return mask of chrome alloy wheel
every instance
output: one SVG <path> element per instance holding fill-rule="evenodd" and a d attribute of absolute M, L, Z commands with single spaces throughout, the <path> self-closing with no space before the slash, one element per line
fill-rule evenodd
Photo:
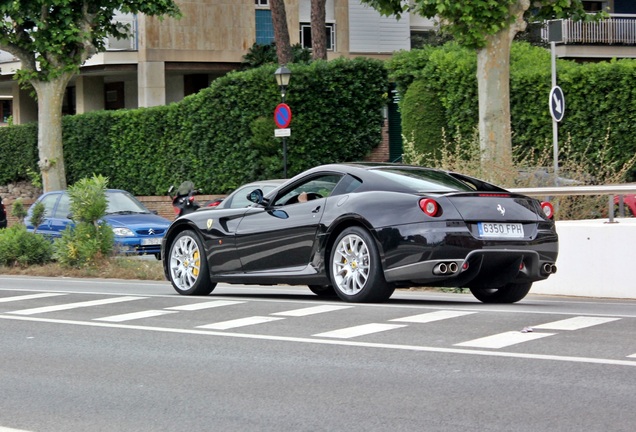
<path fill-rule="evenodd" d="M 370 269 L 370 253 L 367 245 L 361 237 L 355 234 L 350 234 L 343 237 L 339 242 L 333 255 L 332 266 L 332 271 L 334 282 L 338 290 L 348 295 L 356 295 L 363 289 L 369 277 Z"/>
<path fill-rule="evenodd" d="M 180 290 L 187 291 L 193 288 L 199 276 L 201 267 L 201 262 L 199 246 L 194 238 L 186 235 L 177 239 L 170 250 L 170 261 L 169 265 L 171 278 L 174 285 Z"/>

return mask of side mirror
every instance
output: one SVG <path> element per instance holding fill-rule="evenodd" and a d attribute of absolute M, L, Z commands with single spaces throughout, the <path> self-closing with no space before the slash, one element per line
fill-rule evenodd
<path fill-rule="evenodd" d="M 264 194 L 263 196 L 263 191 L 260 189 L 255 189 L 247 195 L 247 199 L 251 202 L 258 204 L 262 204 L 263 202 Z"/>

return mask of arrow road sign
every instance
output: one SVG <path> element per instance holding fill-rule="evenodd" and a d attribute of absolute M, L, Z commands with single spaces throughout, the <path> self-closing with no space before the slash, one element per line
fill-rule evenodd
<path fill-rule="evenodd" d="M 559 86 L 555 86 L 550 90 L 549 101 L 549 105 L 550 113 L 555 122 L 559 122 L 562 120 L 565 112 L 565 102 L 564 95 L 562 90 Z"/>

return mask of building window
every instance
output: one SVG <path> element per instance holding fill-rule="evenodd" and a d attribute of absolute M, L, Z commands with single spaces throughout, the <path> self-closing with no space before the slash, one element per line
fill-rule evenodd
<path fill-rule="evenodd" d="M 125 102 L 124 98 L 125 92 L 125 87 L 124 82 L 115 82 L 111 83 L 105 83 L 104 88 L 105 110 L 114 110 L 121 109 L 125 108 Z"/>
<path fill-rule="evenodd" d="M 597 12 L 603 10 L 607 10 L 608 6 L 607 1 L 589 1 L 583 0 L 582 5 L 583 3 L 583 7 L 586 12 Z"/>
<path fill-rule="evenodd" d="M 260 45 L 266 45 L 271 44 L 274 40 L 274 30 L 271 13 L 271 10 L 265 9 L 256 9 L 256 43 Z"/>
<path fill-rule="evenodd" d="M 255 5 L 258 7 L 269 7 L 269 0 L 255 0 Z"/>
<path fill-rule="evenodd" d="M 12 115 L 12 100 L 1 100 L 0 103 L 0 122 L 4 123 L 8 123 L 9 119 Z"/>
<path fill-rule="evenodd" d="M 312 45 L 311 34 L 311 23 L 300 23 L 300 42 L 302 47 L 305 48 L 311 49 Z M 326 49 L 329 51 L 335 51 L 335 24 L 331 23 L 326 23 Z"/>

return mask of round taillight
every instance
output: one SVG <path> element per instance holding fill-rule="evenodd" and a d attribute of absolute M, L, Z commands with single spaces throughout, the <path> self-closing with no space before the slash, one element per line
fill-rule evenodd
<path fill-rule="evenodd" d="M 419 200 L 419 205 L 422 211 L 427 215 L 433 217 L 437 216 L 439 212 L 439 206 L 438 204 L 435 200 L 428 198 L 424 199 Z"/>
<path fill-rule="evenodd" d="M 544 214 L 548 219 L 552 219 L 554 215 L 554 209 L 551 203 L 547 202 L 542 202 L 541 205 L 542 210 Z"/>

